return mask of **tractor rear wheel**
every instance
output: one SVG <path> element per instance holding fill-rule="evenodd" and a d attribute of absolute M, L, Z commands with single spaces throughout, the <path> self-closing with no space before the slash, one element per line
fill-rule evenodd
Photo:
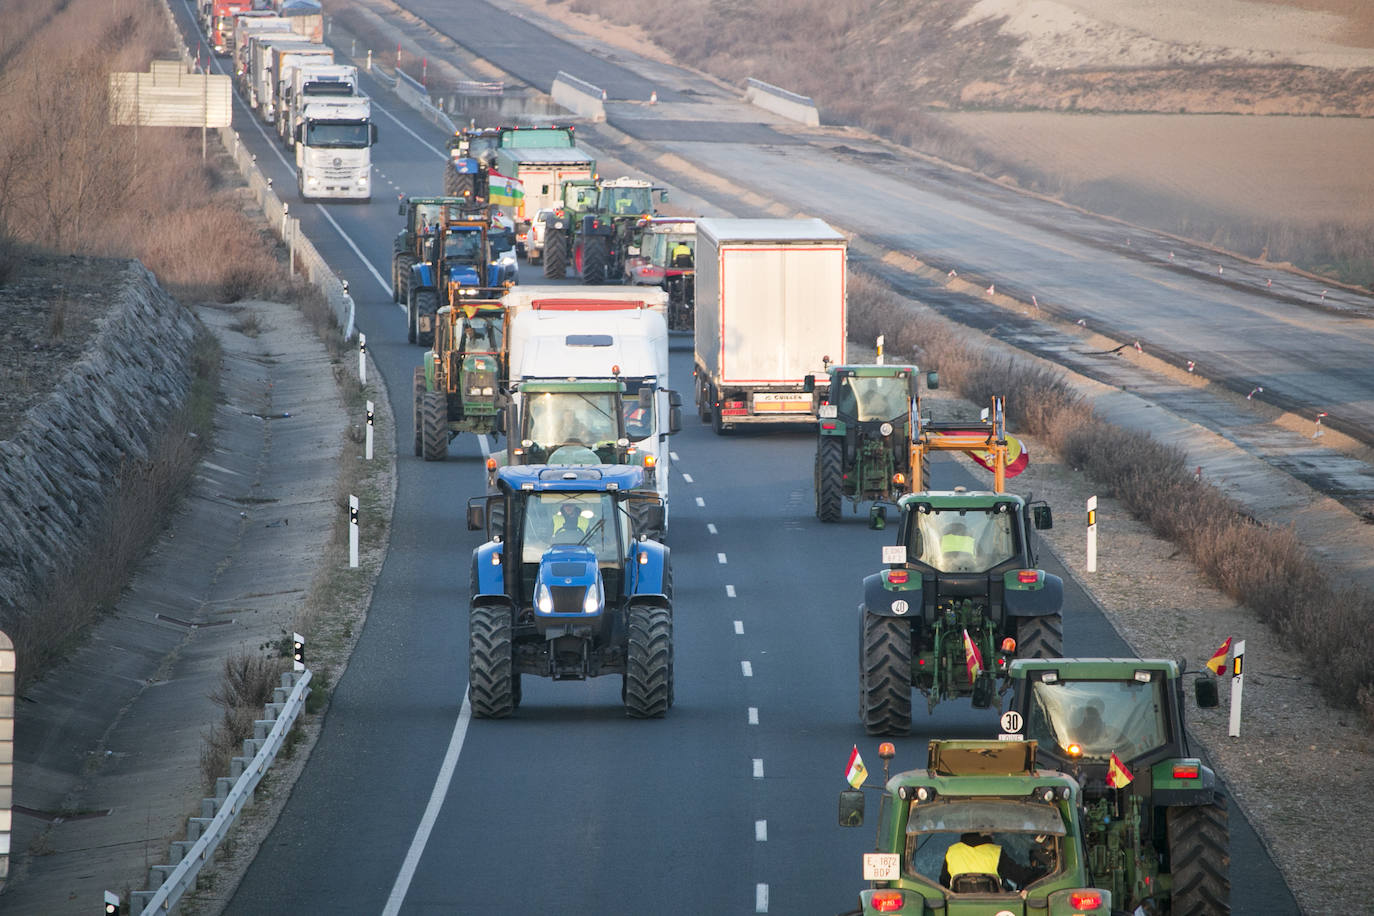
<path fill-rule="evenodd" d="M 582 280 L 584 284 L 603 284 L 608 282 L 607 275 L 607 270 L 609 258 L 609 239 L 604 236 L 586 236 L 583 241 L 582 264 Z"/>
<path fill-rule="evenodd" d="M 816 515 L 821 522 L 830 523 L 839 521 L 842 513 L 843 489 L 843 442 L 838 436 L 826 436 L 821 438 L 818 444 L 815 462 L 815 471 Z"/>
<path fill-rule="evenodd" d="M 547 229 L 543 254 L 543 274 L 546 279 L 564 279 L 567 271 L 568 255 L 568 236 L 564 230 Z"/>
<path fill-rule="evenodd" d="M 417 342 L 417 329 L 418 329 L 414 296 L 410 294 L 408 289 L 406 301 L 407 329 L 407 339 L 409 343 L 414 344 Z"/>
<path fill-rule="evenodd" d="M 861 673 L 863 725 L 869 735 L 907 735 L 911 728 L 912 713 L 911 694 L 911 625 L 909 621 L 879 616 L 864 612 L 862 619 L 862 669 Z"/>
<path fill-rule="evenodd" d="M 469 612 L 469 699 L 474 716 L 485 718 L 503 718 L 510 715 L 517 704 L 516 676 L 513 670 L 512 627 L 510 609 L 502 607 L 474 607 Z"/>
<path fill-rule="evenodd" d="M 1224 801 L 1219 804 L 1167 808 L 1167 832 L 1173 881 L 1171 911 L 1174 916 L 1198 916 L 1230 913 L 1229 896 L 1229 825 L 1227 808 Z"/>
<path fill-rule="evenodd" d="M 414 255 L 406 253 L 397 255 L 394 259 L 394 267 L 393 300 L 398 304 L 407 300 L 410 274 L 415 261 Z"/>
<path fill-rule="evenodd" d="M 447 397 L 441 392 L 426 392 L 422 395 L 420 406 L 422 433 L 422 448 L 424 461 L 443 461 L 447 456 L 449 439 L 447 425 Z"/>
<path fill-rule="evenodd" d="M 419 458 L 423 453 L 423 425 L 422 402 L 427 388 L 424 367 L 415 367 L 413 381 L 413 417 L 414 439 L 414 455 Z"/>
<path fill-rule="evenodd" d="M 631 605 L 628 611 L 628 640 L 624 686 L 624 702 L 627 715 L 634 718 L 657 718 L 665 715 L 673 700 L 673 651 L 671 610 L 644 605 Z"/>
<path fill-rule="evenodd" d="M 438 295 L 436 290 L 426 289 L 416 292 L 414 297 L 416 322 L 416 342 L 425 347 L 432 346 L 434 334 L 433 327 L 438 308 Z M 419 319 L 423 316 L 428 316 L 430 320 L 430 330 L 426 331 L 420 328 Z"/>
<path fill-rule="evenodd" d="M 445 196 L 452 197 L 461 197 L 466 196 L 471 198 L 475 192 L 476 176 L 472 174 L 459 173 L 450 162 L 445 169 Z"/>
<path fill-rule="evenodd" d="M 1057 658 L 1062 656 L 1063 637 L 1062 628 L 1062 616 L 1058 613 L 1041 616 L 1019 618 L 1016 635 L 1018 656 L 1025 658 Z"/>

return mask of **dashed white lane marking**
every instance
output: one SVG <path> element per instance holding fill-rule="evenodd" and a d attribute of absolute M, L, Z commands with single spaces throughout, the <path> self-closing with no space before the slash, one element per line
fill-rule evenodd
<path fill-rule="evenodd" d="M 765 883 L 760 883 L 756 885 L 756 894 L 755 913 L 769 913 L 769 885 Z"/>
<path fill-rule="evenodd" d="M 767 842 L 767 822 L 764 818 L 755 821 L 755 832 L 756 842 Z"/>
<path fill-rule="evenodd" d="M 758 779 L 764 779 L 764 773 L 763 758 L 753 758 L 752 763 L 753 778 Z"/>
<path fill-rule="evenodd" d="M 744 632 L 743 623 L 741 620 L 734 620 L 734 631 L 736 635 L 743 635 Z"/>
<path fill-rule="evenodd" d="M 718 534 L 718 530 L 714 523 L 708 523 L 707 529 L 710 534 Z"/>
<path fill-rule="evenodd" d="M 744 677 L 752 677 L 753 675 L 751 662 L 747 661 L 741 661 L 741 668 Z"/>
<path fill-rule="evenodd" d="M 670 450 L 669 454 L 671 461 L 678 461 L 680 456 L 674 451 Z"/>
<path fill-rule="evenodd" d="M 748 724 L 753 725 L 759 725 L 759 715 L 757 707 L 748 707 Z"/>
<path fill-rule="evenodd" d="M 703 497 L 699 496 L 695 498 L 696 505 L 700 507 L 705 507 L 705 502 Z"/>
<path fill-rule="evenodd" d="M 726 586 L 726 591 L 727 597 L 733 598 L 736 597 L 736 593 L 735 586 L 728 584 Z"/>
<path fill-rule="evenodd" d="M 682 477 L 685 482 L 690 484 L 694 482 L 692 476 L 686 473 L 682 473 Z"/>
<path fill-rule="evenodd" d="M 717 552 L 717 559 L 719 564 L 724 565 L 727 563 L 726 554 L 722 552 Z"/>

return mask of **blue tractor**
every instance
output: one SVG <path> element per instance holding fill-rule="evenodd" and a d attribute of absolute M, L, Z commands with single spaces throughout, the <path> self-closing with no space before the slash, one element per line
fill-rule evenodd
<path fill-rule="evenodd" d="M 620 673 L 622 701 L 630 718 L 662 718 L 673 702 L 672 580 L 669 549 L 658 542 L 634 536 L 635 524 L 627 506 L 632 496 L 639 500 L 645 488 L 642 467 L 611 465 L 528 465 L 503 467 L 496 472 L 496 493 L 468 502 L 468 530 L 486 529 L 490 540 L 473 551 L 470 579 L 469 649 L 469 700 L 477 717 L 504 718 L 520 706 L 522 674 L 570 681 Z M 662 515 L 662 503 L 648 508 Z"/>
<path fill-rule="evenodd" d="M 436 313 L 444 306 L 460 307 L 481 300 L 501 299 L 516 280 L 514 269 L 500 254 L 514 245 L 513 232 L 495 225 L 487 211 L 466 211 L 456 205 L 442 204 L 436 223 L 420 236 L 421 255 L 411 267 L 407 290 L 408 342 L 432 346 Z"/>

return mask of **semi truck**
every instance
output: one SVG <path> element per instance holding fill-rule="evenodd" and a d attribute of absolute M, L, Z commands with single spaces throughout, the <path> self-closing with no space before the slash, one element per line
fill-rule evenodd
<path fill-rule="evenodd" d="M 376 125 L 371 122 L 370 99 L 352 98 L 313 101 L 303 109 L 301 123 L 294 128 L 298 190 L 303 200 L 324 198 L 370 200 L 372 191 L 370 150 L 378 136 Z"/>
<path fill-rule="evenodd" d="M 695 263 L 695 348 L 696 402 L 700 418 L 722 436 L 738 425 L 813 422 L 817 405 L 828 393 L 828 366 L 846 361 L 846 275 L 847 243 L 845 237 L 819 219 L 741 219 L 705 218 L 697 220 Z M 807 375 L 815 378 L 815 386 L 808 392 Z"/>
<path fill-rule="evenodd" d="M 333 49 L 326 46 L 300 42 L 278 44 L 274 42 L 269 55 L 269 64 L 264 89 L 265 97 L 260 99 L 260 114 L 265 122 L 272 125 L 280 134 L 283 129 L 285 103 L 290 91 L 294 71 L 304 64 L 333 64 Z"/>
<path fill-rule="evenodd" d="M 292 69 L 290 85 L 283 92 L 283 105 L 278 124 L 279 132 L 288 147 L 294 146 L 295 127 L 303 121 L 305 106 L 315 101 L 345 99 L 359 96 L 357 73 L 357 68 L 349 64 L 341 64 L 306 62 Z"/>
<path fill-rule="evenodd" d="M 251 0 L 213 0 L 204 7 L 205 15 L 204 25 L 207 41 L 215 54 L 224 55 L 231 46 L 236 17 L 243 15 L 252 15 Z"/>

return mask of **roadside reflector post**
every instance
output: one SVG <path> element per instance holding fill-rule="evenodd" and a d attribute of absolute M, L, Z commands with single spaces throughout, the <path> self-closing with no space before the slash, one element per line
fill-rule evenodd
<path fill-rule="evenodd" d="M 1087 511 L 1086 572 L 1093 572 L 1097 571 L 1097 543 L 1096 520 L 1097 499 L 1095 495 L 1088 498 L 1086 505 Z"/>
<path fill-rule="evenodd" d="M 113 892 L 106 890 L 103 895 L 104 903 L 103 913 L 107 916 L 122 916 L 121 902 L 121 898 Z"/>
<path fill-rule="evenodd" d="M 305 670 L 305 641 L 303 636 L 298 633 L 293 633 L 293 646 L 292 651 L 293 667 L 293 671 L 297 672 L 301 672 Z"/>
<path fill-rule="evenodd" d="M 1232 660 L 1232 679 L 1229 730 L 1229 737 L 1239 737 L 1243 686 L 1243 661 L 1245 649 L 1245 640 L 1237 640 Z"/>
<path fill-rule="evenodd" d="M 12 642 L 6 633 L 0 632 L 0 886 L 8 878 L 10 855 L 13 789 L 15 679 L 16 675 L 16 653 Z"/>
<path fill-rule="evenodd" d="M 349 562 L 350 568 L 357 568 L 359 564 L 359 500 L 354 494 L 349 496 Z"/>
<path fill-rule="evenodd" d="M 365 456 L 366 460 L 372 460 L 374 447 L 374 402 L 369 400 L 366 405 Z"/>
<path fill-rule="evenodd" d="M 367 385 L 366 360 L 366 335 L 360 332 L 358 336 L 359 338 L 359 372 L 360 384 Z"/>
<path fill-rule="evenodd" d="M 880 365 L 884 363 L 884 349 L 885 335 L 879 335 L 876 340 L 876 353 L 875 362 Z"/>

